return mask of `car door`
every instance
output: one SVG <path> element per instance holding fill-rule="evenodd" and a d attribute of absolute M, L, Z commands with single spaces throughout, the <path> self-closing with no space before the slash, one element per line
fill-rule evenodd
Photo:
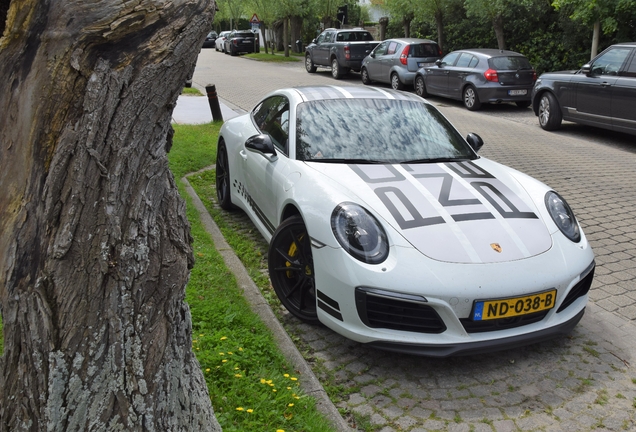
<path fill-rule="evenodd" d="M 382 59 L 386 54 L 388 46 L 390 41 L 384 41 L 377 46 L 372 52 L 373 56 L 369 60 L 369 62 L 365 65 L 370 79 L 374 81 L 381 81 L 382 73 Z"/>
<path fill-rule="evenodd" d="M 459 57 L 453 66 L 447 67 L 448 73 L 448 96 L 458 99 L 462 97 L 462 88 L 467 75 L 470 74 L 473 69 L 478 63 L 478 58 L 472 54 L 464 52 Z"/>
<path fill-rule="evenodd" d="M 616 47 L 605 52 L 592 62 L 588 73 L 579 75 L 576 90 L 576 112 L 571 115 L 589 124 L 611 126 L 611 103 L 613 87 L 618 80 L 618 74 L 626 60 L 631 53 L 631 48 Z"/>
<path fill-rule="evenodd" d="M 442 58 L 439 64 L 435 66 L 425 68 L 426 73 L 425 78 L 426 86 L 428 93 L 437 95 L 448 96 L 448 82 L 449 68 L 453 66 L 458 57 L 460 56 L 461 52 L 452 52 Z"/>
<path fill-rule="evenodd" d="M 612 109 L 611 107 L 613 127 L 616 131 L 626 132 L 634 134 L 636 130 L 636 50 L 633 50 L 630 61 L 625 69 L 621 71 L 612 91 Z"/>
<path fill-rule="evenodd" d="M 274 96 L 267 99 L 254 109 L 252 117 L 256 126 L 261 132 L 270 135 L 278 156 L 264 155 L 259 152 L 244 148 L 242 154 L 245 178 L 245 191 L 248 195 L 248 202 L 254 213 L 271 233 L 276 226 L 277 216 L 277 192 L 282 190 L 284 182 L 284 172 L 288 164 L 288 142 L 290 118 L 289 101 L 283 96 Z"/>
<path fill-rule="evenodd" d="M 390 83 L 390 73 L 393 66 L 397 63 L 399 63 L 399 54 L 402 49 L 402 45 L 396 41 L 390 41 L 388 45 L 386 54 L 383 57 L 381 62 L 382 68 L 381 77 L 380 81 L 387 83 Z"/>
<path fill-rule="evenodd" d="M 316 46 L 314 49 L 314 63 L 322 65 L 329 65 L 330 63 L 329 57 L 330 51 L 334 36 L 334 31 L 324 31 L 319 37 L 316 41 Z"/>

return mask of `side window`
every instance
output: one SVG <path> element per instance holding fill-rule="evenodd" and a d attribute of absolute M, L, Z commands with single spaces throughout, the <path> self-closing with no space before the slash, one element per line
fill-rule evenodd
<path fill-rule="evenodd" d="M 471 59 L 468 66 L 470 68 L 472 68 L 476 67 L 479 62 L 479 59 L 477 57 L 473 56 L 471 56 Z"/>
<path fill-rule="evenodd" d="M 321 33 L 316 40 L 316 42 L 314 43 L 318 44 L 322 43 L 324 41 L 325 35 L 324 33 Z"/>
<path fill-rule="evenodd" d="M 375 56 L 380 55 L 385 55 L 387 51 L 387 49 L 389 42 L 383 42 L 379 45 L 378 45 L 374 51 Z"/>
<path fill-rule="evenodd" d="M 393 41 L 391 42 L 390 42 L 388 46 L 387 53 L 388 55 L 395 54 L 399 46 L 399 45 L 397 42 Z"/>
<path fill-rule="evenodd" d="M 630 77 L 635 77 L 636 79 L 636 55 L 634 55 L 629 65 L 626 70 L 624 75 Z"/>
<path fill-rule="evenodd" d="M 452 52 L 444 57 L 442 60 L 442 64 L 445 66 L 453 66 L 457 58 L 461 53 L 457 52 Z"/>
<path fill-rule="evenodd" d="M 460 67 L 467 68 L 471 67 L 470 65 L 472 60 L 474 56 L 470 54 L 466 53 L 462 53 L 457 62 L 455 66 Z"/>
<path fill-rule="evenodd" d="M 631 52 L 631 49 L 627 48 L 615 48 L 606 52 L 596 59 L 592 65 L 591 69 L 592 75 L 617 75 L 623 64 Z"/>
<path fill-rule="evenodd" d="M 289 102 L 285 97 L 279 96 L 274 96 L 264 101 L 255 108 L 252 115 L 257 128 L 270 135 L 276 148 L 288 155 L 289 116 Z"/>
<path fill-rule="evenodd" d="M 332 32 L 327 32 L 325 35 L 324 43 L 329 43 L 333 42 L 334 38 L 334 33 Z"/>

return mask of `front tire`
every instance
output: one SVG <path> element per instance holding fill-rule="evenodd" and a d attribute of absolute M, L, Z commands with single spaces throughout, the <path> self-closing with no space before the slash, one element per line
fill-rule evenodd
<path fill-rule="evenodd" d="M 274 289 L 281 302 L 290 313 L 302 320 L 309 323 L 318 323 L 316 303 L 316 294 L 311 246 L 311 240 L 302 218 L 297 215 L 284 220 L 274 233 L 269 247 L 268 258 L 269 275 Z"/>
<path fill-rule="evenodd" d="M 473 111 L 478 111 L 481 107 L 481 103 L 478 96 L 476 89 L 471 85 L 467 85 L 464 90 L 462 98 L 464 105 L 468 110 Z"/>
<path fill-rule="evenodd" d="M 310 73 L 315 73 L 317 69 L 312 60 L 310 55 L 308 54 L 306 54 L 305 59 L 305 67 L 307 72 Z"/>
<path fill-rule="evenodd" d="M 217 199 L 220 207 L 225 210 L 232 210 L 234 207 L 231 200 L 231 195 L 230 172 L 227 151 L 224 141 L 222 140 L 218 143 L 216 163 L 216 187 Z"/>
<path fill-rule="evenodd" d="M 428 97 L 428 93 L 426 87 L 425 81 L 423 77 L 424 76 L 419 75 L 417 77 L 416 75 L 414 86 L 415 92 L 418 96 L 423 97 Z"/>
<path fill-rule="evenodd" d="M 540 125 L 544 130 L 551 131 L 559 129 L 562 121 L 562 115 L 559 104 L 554 95 L 550 92 L 546 92 L 541 95 L 538 112 L 538 117 Z"/>
<path fill-rule="evenodd" d="M 367 69 L 364 66 L 361 70 L 361 78 L 362 82 L 364 85 L 368 85 L 372 82 L 370 78 L 369 77 Z"/>
<path fill-rule="evenodd" d="M 397 90 L 403 90 L 405 85 L 401 82 L 397 73 L 393 73 L 391 76 L 391 85 L 392 89 Z"/>

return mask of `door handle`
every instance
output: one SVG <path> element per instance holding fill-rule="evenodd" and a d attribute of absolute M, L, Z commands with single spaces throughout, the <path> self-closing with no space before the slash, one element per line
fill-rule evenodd
<path fill-rule="evenodd" d="M 241 150 L 239 153 L 243 160 L 247 160 L 247 155 L 245 151 L 246 150 Z"/>
<path fill-rule="evenodd" d="M 601 85 L 601 87 L 611 87 L 611 84 L 607 82 L 603 82 L 599 85 Z"/>

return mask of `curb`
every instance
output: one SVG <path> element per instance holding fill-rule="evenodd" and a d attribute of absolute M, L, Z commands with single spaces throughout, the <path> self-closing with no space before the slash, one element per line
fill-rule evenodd
<path fill-rule="evenodd" d="M 324 389 L 310 367 L 304 359 L 274 314 L 269 305 L 262 295 L 259 289 L 253 282 L 239 259 L 224 238 L 218 227 L 208 212 L 200 199 L 188 181 L 186 175 L 182 180 L 188 193 L 192 199 L 195 207 L 199 213 L 203 225 L 212 238 L 216 249 L 221 255 L 227 267 L 235 276 L 236 280 L 251 308 L 263 321 L 273 334 L 284 356 L 304 378 L 301 382 L 301 386 L 304 391 L 315 398 L 318 410 L 325 415 L 333 427 L 340 432 L 348 432 L 352 431 L 328 396 Z M 214 167 L 207 167 L 202 170 L 204 171 Z"/>

